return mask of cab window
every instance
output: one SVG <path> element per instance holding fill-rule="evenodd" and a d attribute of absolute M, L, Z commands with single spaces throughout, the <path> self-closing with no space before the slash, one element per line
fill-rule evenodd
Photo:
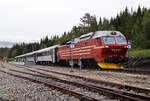
<path fill-rule="evenodd" d="M 117 36 L 116 38 L 117 44 L 126 44 L 126 42 L 125 38 L 121 36 Z"/>
<path fill-rule="evenodd" d="M 105 44 L 115 44 L 115 41 L 113 36 L 105 36 L 103 37 L 104 43 Z"/>

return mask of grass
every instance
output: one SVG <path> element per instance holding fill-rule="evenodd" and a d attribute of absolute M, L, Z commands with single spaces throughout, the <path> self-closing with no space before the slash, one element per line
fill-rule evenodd
<path fill-rule="evenodd" d="M 130 56 L 145 57 L 150 56 L 150 49 L 144 49 L 142 50 L 131 50 L 130 52 Z M 127 55 L 128 57 L 128 52 Z"/>

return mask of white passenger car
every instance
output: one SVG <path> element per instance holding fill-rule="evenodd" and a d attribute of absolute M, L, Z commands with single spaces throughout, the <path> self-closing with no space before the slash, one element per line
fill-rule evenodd
<path fill-rule="evenodd" d="M 36 57 L 37 55 L 36 59 L 36 63 L 40 63 L 40 64 L 48 62 L 51 63 L 55 63 L 56 61 L 56 48 L 60 45 L 57 45 L 53 46 L 43 49 L 36 51 Z"/>

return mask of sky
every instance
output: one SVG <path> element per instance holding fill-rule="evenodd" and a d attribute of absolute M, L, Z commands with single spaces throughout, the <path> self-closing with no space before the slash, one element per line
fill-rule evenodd
<path fill-rule="evenodd" d="M 70 31 L 72 27 L 80 24 L 80 18 L 84 16 L 85 13 L 91 13 L 89 14 L 94 15 L 98 18 L 100 17 L 104 18 L 103 17 L 110 19 L 112 17 L 114 17 L 122 11 L 127 7 L 130 9 L 136 10 L 139 6 L 143 7 L 150 8 L 150 0 L 0 0 L 0 41 L 22 42 L 36 42 L 43 38 L 47 35 L 50 37 L 54 35 L 62 35 L 66 30 L 66 32 Z"/>

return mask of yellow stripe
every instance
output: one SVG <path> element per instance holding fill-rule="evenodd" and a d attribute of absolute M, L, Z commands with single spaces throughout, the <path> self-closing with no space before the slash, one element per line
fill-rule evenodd
<path fill-rule="evenodd" d="M 90 54 L 90 52 L 86 52 L 88 53 L 82 53 L 81 55 L 88 54 Z M 72 54 L 75 55 L 79 55 L 81 54 Z"/>
<path fill-rule="evenodd" d="M 59 53 L 62 54 L 70 54 L 72 52 L 61 52 L 63 53 Z"/>
<path fill-rule="evenodd" d="M 90 52 L 86 53 L 82 53 L 81 55 L 87 54 L 90 54 Z M 60 55 L 63 56 L 70 56 L 71 54 L 66 54 L 68 55 Z M 81 54 L 73 54 L 74 55 L 79 55 Z"/>
<path fill-rule="evenodd" d="M 82 47 L 81 49 L 89 48 L 97 46 L 95 45 L 91 45 L 93 46 Z M 63 52 L 70 51 L 71 49 L 67 49 L 69 50 L 64 50 L 58 52 Z M 81 48 L 76 48 L 72 49 L 72 50 L 77 50 Z"/>
<path fill-rule="evenodd" d="M 104 46 L 100 46 L 98 47 L 94 47 L 94 49 L 100 48 L 104 48 Z"/>
<path fill-rule="evenodd" d="M 91 51 L 91 49 L 86 49 L 88 50 L 82 50 L 81 49 L 81 53 L 87 51 Z M 64 53 L 65 52 L 59 54 L 70 54 L 72 52 L 66 52 Z M 73 51 L 73 53 L 77 53 L 80 52 L 80 50 L 78 51 Z"/>
<path fill-rule="evenodd" d="M 82 49 L 94 47 L 97 45 L 93 45 L 91 46 L 83 47 Z"/>
<path fill-rule="evenodd" d="M 70 48 L 69 50 L 67 50 L 59 51 L 60 55 L 63 56 L 70 56 L 71 52 Z M 96 47 L 96 45 L 91 45 L 93 46 L 82 47 L 81 49 L 90 48 L 93 47 L 95 48 L 93 49 L 104 48 L 104 46 L 100 46 Z M 74 54 L 76 53 L 80 52 L 80 51 L 80 50 L 79 50 L 77 50 L 81 48 L 76 48 L 71 50 L 73 50 L 74 55 L 80 55 L 78 54 Z M 88 50 L 81 50 L 81 51 L 82 52 L 89 51 L 91 51 L 91 49 L 86 49 Z M 82 54 L 86 54 L 88 53 L 80 53 Z M 78 51 L 75 51 L 76 50 Z M 68 52 L 67 53 L 67 51 L 68 51 Z"/>

